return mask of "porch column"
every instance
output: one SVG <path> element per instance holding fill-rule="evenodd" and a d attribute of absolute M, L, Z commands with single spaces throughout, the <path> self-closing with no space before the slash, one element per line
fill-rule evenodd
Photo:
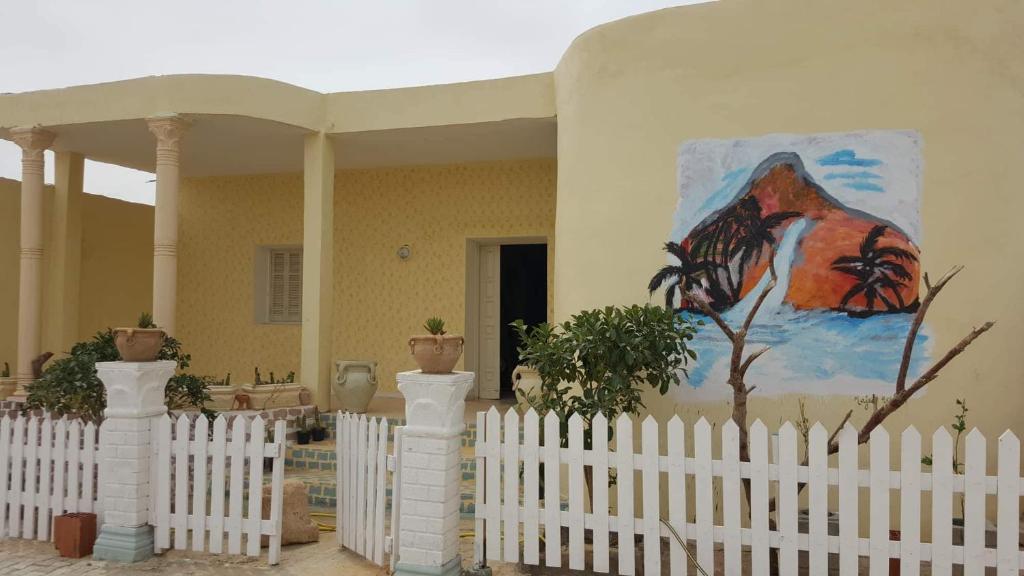
<path fill-rule="evenodd" d="M 176 288 L 177 280 L 178 200 L 180 181 L 179 169 L 180 141 L 188 126 L 188 121 L 175 114 L 146 119 L 149 129 L 157 139 L 156 154 L 156 194 L 154 224 L 153 321 L 169 335 L 175 335 Z"/>
<path fill-rule="evenodd" d="M 78 338 L 80 264 L 81 248 L 81 217 L 83 186 L 84 158 L 81 154 L 70 152 L 55 152 L 55 190 L 50 231 L 50 253 L 47 277 L 47 296 L 44 310 L 46 319 L 44 334 L 45 349 L 57 354 L 68 351 Z"/>
<path fill-rule="evenodd" d="M 301 355 L 301 383 L 314 393 L 317 405 L 324 409 L 330 409 L 331 352 L 333 300 L 334 156 L 333 145 L 325 133 L 306 135 L 304 147 L 304 201 Z"/>
<path fill-rule="evenodd" d="M 22 175 L 20 209 L 20 261 L 17 375 L 18 386 L 14 396 L 25 396 L 24 386 L 33 380 L 32 361 L 40 354 L 41 322 L 41 300 L 43 257 L 44 253 L 43 232 L 44 152 L 53 142 L 55 134 L 38 128 L 15 128 L 10 131 L 12 140 L 22 149 Z"/>
<path fill-rule="evenodd" d="M 397 384 L 405 400 L 407 425 L 402 429 L 402 444 L 399 459 L 401 484 L 400 488 L 398 553 L 395 576 L 458 576 L 461 572 L 461 558 L 459 552 L 459 534 L 461 471 L 461 435 L 464 429 L 465 396 L 476 380 L 473 372 L 457 372 L 449 374 L 424 374 L 419 371 L 397 373 Z"/>

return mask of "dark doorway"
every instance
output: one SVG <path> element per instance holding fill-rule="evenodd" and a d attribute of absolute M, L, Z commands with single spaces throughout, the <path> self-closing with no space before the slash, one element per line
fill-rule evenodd
<path fill-rule="evenodd" d="M 514 329 L 508 325 L 518 319 L 522 319 L 527 325 L 535 325 L 547 321 L 547 246 L 543 244 L 524 244 L 520 245 L 501 245 L 500 250 L 500 320 L 501 324 L 500 339 L 500 388 L 502 398 L 513 397 L 511 374 L 519 363 L 518 349 L 520 340 Z"/>

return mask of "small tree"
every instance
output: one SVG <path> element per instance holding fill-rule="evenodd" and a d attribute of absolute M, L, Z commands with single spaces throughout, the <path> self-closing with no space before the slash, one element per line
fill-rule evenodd
<path fill-rule="evenodd" d="M 635 413 L 643 407 L 642 396 L 645 387 L 655 388 L 663 395 L 680 383 L 679 368 L 697 356 L 687 345 L 696 332 L 693 324 L 661 306 L 612 307 L 580 312 L 559 325 L 541 324 L 529 329 L 521 320 L 512 323 L 521 340 L 519 351 L 521 362 L 537 370 L 542 380 L 541 388 L 530 393 L 520 392 L 526 402 L 542 415 L 552 410 L 560 420 L 562 446 L 567 446 L 568 418 L 575 413 L 583 417 L 587 449 L 592 445 L 591 427 L 593 417 L 600 412 L 611 422 L 622 413 Z M 611 438 L 613 426 L 607 430 Z"/>

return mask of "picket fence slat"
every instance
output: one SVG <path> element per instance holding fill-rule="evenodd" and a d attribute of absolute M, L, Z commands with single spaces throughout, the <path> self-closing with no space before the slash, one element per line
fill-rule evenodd
<path fill-rule="evenodd" d="M 1009 429 L 998 438 L 998 502 L 997 527 L 1011 526 L 1020 519 L 1020 495 L 1021 483 L 1019 473 L 1020 451 L 1019 439 Z M 1009 576 L 1019 574 L 1020 562 L 1020 531 L 1000 528 L 997 533 L 997 566 L 999 576 Z"/>
<path fill-rule="evenodd" d="M 869 570 L 872 575 L 888 575 L 890 554 L 889 550 L 890 488 L 890 456 L 889 435 L 883 428 L 879 427 L 872 431 L 870 438 L 870 554 Z"/>
<path fill-rule="evenodd" d="M 524 443 L 522 452 L 523 464 L 524 505 L 523 526 L 524 543 L 523 548 L 523 559 L 526 564 L 535 565 L 539 562 L 539 418 L 535 410 L 531 408 L 524 417 Z M 478 459 L 477 478 L 477 494 L 482 494 L 481 485 L 482 475 L 480 471 Z M 478 415 L 478 428 L 484 424 L 482 418 Z M 477 529 L 477 538 L 482 538 L 482 529 Z M 478 525 L 482 527 L 483 519 L 478 519 Z M 478 546 L 482 545 L 482 540 L 474 544 Z M 608 488 L 605 487 L 605 496 Z"/>
<path fill-rule="evenodd" d="M 196 448 L 194 456 L 194 467 L 192 519 L 192 550 L 197 551 L 203 551 L 205 546 L 207 509 L 206 505 L 207 485 L 207 456 L 208 446 L 209 422 L 207 418 L 201 417 L 196 420 L 194 431 L 196 442 Z"/>
<path fill-rule="evenodd" d="M 170 533 L 170 520 L 171 486 L 170 480 L 171 476 L 171 433 L 172 425 L 170 416 L 166 414 L 158 418 L 156 426 L 159 439 L 157 445 L 156 456 L 158 460 L 157 505 L 157 514 L 155 532 L 155 551 L 159 552 L 171 548 Z"/>
<path fill-rule="evenodd" d="M 946 464 L 952 462 L 952 439 L 946 428 L 940 428 L 934 433 L 932 443 L 932 459 L 934 464 L 932 475 L 932 525 L 931 566 L 933 576 L 952 576 L 952 542 L 953 472 Z"/>
<path fill-rule="evenodd" d="M 5 416 L 0 422 L 0 540 L 6 539 L 8 535 L 7 530 L 8 526 L 6 508 L 9 493 L 7 480 L 11 470 L 11 453 L 12 429 L 10 417 Z"/>
<path fill-rule="evenodd" d="M 859 462 L 858 447 L 858 434 L 853 426 L 848 423 L 838 433 L 839 453 L 838 468 L 839 476 L 839 535 L 840 543 L 839 562 L 840 576 L 857 576 L 859 569 L 859 489 L 857 478 Z"/>
<path fill-rule="evenodd" d="M 377 472 L 375 482 L 375 520 L 373 525 L 374 553 L 372 559 L 377 565 L 383 565 L 385 540 L 385 522 L 387 463 L 387 446 L 389 435 L 389 420 L 381 418 L 378 428 L 378 439 L 376 444 L 377 456 Z"/>
<path fill-rule="evenodd" d="M 985 492 L 986 456 L 986 440 L 976 428 L 967 435 L 966 444 L 967 453 L 965 463 L 964 494 L 965 492 L 964 533 L 964 576 L 983 576 L 985 569 L 984 565 L 985 531 Z"/>
<path fill-rule="evenodd" d="M 362 532 L 366 528 L 365 515 L 367 463 L 367 443 L 368 425 L 365 415 L 359 415 L 357 422 L 357 465 L 356 469 L 357 475 L 355 484 L 356 490 L 356 505 L 355 516 L 356 528 L 353 546 L 355 551 L 362 556 L 366 557 L 365 541 Z"/>
<path fill-rule="evenodd" d="M 496 408 L 492 407 L 486 417 L 486 442 L 487 448 L 485 488 L 486 492 L 486 499 L 485 504 L 492 519 L 486 526 L 486 559 L 500 561 L 502 544 L 501 537 L 501 481 L 501 471 L 500 450 L 501 438 L 500 415 Z"/>
<path fill-rule="evenodd" d="M 682 421 L 678 416 L 674 416 L 669 422 L 667 432 L 668 454 L 670 465 L 668 473 L 669 491 L 669 521 L 681 538 L 686 539 L 686 497 L 685 440 L 685 431 Z M 688 561 L 684 552 L 683 545 L 673 537 L 670 541 L 670 572 L 672 576 L 683 576 L 687 574 Z"/>
<path fill-rule="evenodd" d="M 286 436 L 286 421 L 277 419 L 274 423 L 274 441 L 278 446 L 278 453 L 275 457 L 272 465 L 271 482 L 271 494 L 270 521 L 273 531 L 269 538 L 268 563 L 276 566 L 280 561 L 282 538 L 283 506 L 283 491 L 285 466 L 284 449 L 284 440 Z"/>
<path fill-rule="evenodd" d="M 808 523 L 810 545 L 809 560 L 809 569 L 811 574 L 827 574 L 828 570 L 828 460 L 827 453 L 828 431 L 818 422 L 809 430 L 808 445 L 809 482 Z"/>
<path fill-rule="evenodd" d="M 38 451 L 39 427 L 38 418 L 29 418 L 27 430 L 25 456 L 25 487 L 23 493 L 22 539 L 32 539 L 36 536 L 35 529 L 36 495 Z"/>
<path fill-rule="evenodd" d="M 505 415 L 504 438 L 504 470 L 515 470 L 516 474 L 507 474 L 504 484 L 504 518 L 504 561 L 509 562 L 518 562 L 519 558 L 519 473 L 519 420 L 517 412 L 513 410 L 508 410 Z M 581 530 L 582 532 L 582 506 L 580 510 Z"/>
<path fill-rule="evenodd" d="M 653 416 L 648 416 L 644 421 L 641 428 L 642 459 L 643 463 L 642 476 L 642 493 L 644 560 L 644 566 L 645 574 L 661 574 L 660 507 L 660 476 L 658 468 L 659 451 L 658 425 Z"/>
<path fill-rule="evenodd" d="M 791 423 L 787 422 L 779 431 L 779 516 L 780 544 L 779 565 L 781 574 L 797 574 L 798 551 L 797 544 L 798 525 L 797 458 L 796 444 L 797 432 Z"/>
<path fill-rule="evenodd" d="M 609 573 L 609 501 L 608 421 L 603 414 L 596 414 L 592 421 L 592 448 L 593 454 L 592 479 L 593 501 L 592 505 L 593 525 L 592 531 L 593 571 L 600 573 Z M 524 559 L 529 564 L 529 559 Z"/>
<path fill-rule="evenodd" d="M 920 495 L 921 437 L 917 430 L 912 426 L 903 431 L 901 438 L 901 446 L 900 527 L 901 531 L 900 548 L 900 556 L 901 576 L 918 576 L 920 572 L 921 551 L 920 542 L 920 519 L 921 499 Z"/>
<path fill-rule="evenodd" d="M 8 502 L 10 506 L 9 525 L 9 536 L 16 538 L 21 536 L 21 516 L 20 512 L 22 504 L 23 469 L 25 437 L 25 418 L 19 414 L 14 423 L 11 465 L 12 469 L 11 476 L 11 494 Z"/>
<path fill-rule="evenodd" d="M 573 570 L 582 570 L 584 566 L 583 533 L 583 521 L 584 517 L 583 502 L 584 483 L 583 470 L 583 420 L 579 414 L 574 414 L 569 420 L 569 455 L 567 464 L 569 495 L 568 506 L 569 542 L 569 567 Z M 509 535 L 506 529 L 506 543 L 509 539 Z M 506 480 L 506 485 L 513 483 Z"/>
<path fill-rule="evenodd" d="M 561 567 L 560 468 L 560 425 L 556 414 L 550 411 L 544 418 L 544 488 L 545 545 L 545 562 L 548 567 Z M 489 497 L 493 488 L 494 494 L 498 494 L 498 486 L 491 487 L 492 482 L 496 484 L 500 481 L 500 475 L 493 478 L 487 477 Z M 498 426 L 498 420 L 496 415 L 493 421 L 488 417 L 487 426 Z M 496 506 L 487 510 L 492 514 L 498 510 Z M 498 450 L 488 442 L 488 450 Z M 492 516 L 496 524 L 498 516 Z M 488 441 L 491 437 L 488 430 Z"/>
<path fill-rule="evenodd" d="M 751 425 L 750 434 L 751 458 L 751 576 L 768 576 L 770 564 L 769 486 L 768 432 L 766 427 L 759 418 Z"/>
<path fill-rule="evenodd" d="M 50 505 L 52 500 L 51 496 L 53 427 L 50 418 L 47 414 L 43 419 L 40 432 L 41 445 L 39 455 L 40 461 L 38 511 L 38 518 L 36 536 L 37 541 L 48 541 L 50 534 L 51 518 Z M 95 450 L 95 427 L 90 423 L 91 429 L 87 427 L 86 442 L 86 452 L 87 458 L 84 469 L 88 471 L 94 470 Z M 87 472 L 84 476 L 87 511 L 92 511 L 93 479 L 95 475 Z"/>
<path fill-rule="evenodd" d="M 482 435 L 485 431 L 485 412 L 477 412 L 476 417 L 477 442 L 474 447 L 475 451 L 475 493 L 477 497 L 474 508 L 482 508 L 485 491 L 484 483 L 486 466 L 483 449 L 485 445 Z M 477 513 L 474 522 L 474 560 L 476 565 L 483 565 L 485 557 L 484 544 L 485 540 L 484 527 L 484 515 Z M 524 471 L 525 475 L 529 476 L 529 465 Z M 528 555 L 529 545 L 529 539 L 525 544 Z M 339 472 L 339 477 L 345 477 L 343 472 Z M 528 534 L 529 529 L 528 525 L 524 528 Z M 339 524 L 341 516 L 339 504 Z M 343 416 L 339 413 L 339 421 Z M 339 493 L 339 503 L 341 499 Z M 397 502 L 393 506 L 397 506 Z"/>
<path fill-rule="evenodd" d="M 262 418 L 258 416 L 250 422 L 249 463 L 248 510 L 247 555 L 251 557 L 256 557 L 260 556 L 261 540 L 263 458 L 264 450 L 265 424 Z"/>
<path fill-rule="evenodd" d="M 730 419 L 722 426 L 722 488 L 724 553 L 724 563 L 725 573 L 730 576 L 739 576 L 741 572 L 741 527 L 740 512 L 742 495 L 740 489 L 739 427 Z"/>
<path fill-rule="evenodd" d="M 71 512 L 79 512 L 80 471 L 81 449 L 81 422 L 76 419 L 70 422 L 69 429 L 68 452 L 68 467 L 67 500 L 66 508 Z"/>
<path fill-rule="evenodd" d="M 243 489 L 244 477 L 246 425 L 244 417 L 237 416 L 233 419 L 231 432 L 232 436 L 229 449 L 229 456 L 231 460 L 228 498 L 229 502 L 229 511 L 226 521 L 228 532 L 228 553 L 234 555 L 241 555 L 241 547 L 243 523 Z"/>
<path fill-rule="evenodd" d="M 209 549 L 211 553 L 220 554 L 223 550 L 225 501 L 227 449 L 227 419 L 222 413 L 215 419 L 213 429 L 213 441 L 209 450 L 212 459 L 210 520 Z M 283 438 L 283 436 L 275 436 L 275 438 Z"/>
<path fill-rule="evenodd" d="M 634 536 L 635 524 L 634 520 L 633 459 L 633 434 L 632 421 L 624 413 L 616 421 L 616 439 L 617 473 L 616 477 L 617 493 L 617 513 L 616 520 L 619 550 L 618 566 L 619 574 L 626 576 L 635 574 Z"/>
<path fill-rule="evenodd" d="M 175 464 L 174 481 L 175 486 L 174 494 L 172 526 L 174 530 L 174 548 L 180 550 L 187 549 L 188 525 L 188 505 L 190 488 L 189 469 L 189 444 L 191 423 L 187 416 L 183 414 L 178 418 L 175 428 L 174 451 Z"/>
<path fill-rule="evenodd" d="M 97 448 L 96 437 L 97 429 L 94 423 L 88 422 L 84 428 L 84 439 L 83 437 L 84 450 L 82 454 L 82 467 L 83 471 L 89 471 L 94 470 L 97 458 Z M 79 509 L 84 512 L 93 512 L 94 508 L 95 494 L 94 495 L 95 486 L 94 482 L 96 475 L 91 473 L 85 473 L 82 477 L 82 503 Z"/>
<path fill-rule="evenodd" d="M 372 418 L 368 421 L 367 436 L 367 472 L 365 490 L 365 523 L 366 529 L 363 535 L 364 549 L 364 556 L 369 559 L 373 559 L 375 554 L 374 546 L 376 542 L 374 526 L 376 519 L 376 496 L 377 448 L 379 425 L 376 418 Z"/>

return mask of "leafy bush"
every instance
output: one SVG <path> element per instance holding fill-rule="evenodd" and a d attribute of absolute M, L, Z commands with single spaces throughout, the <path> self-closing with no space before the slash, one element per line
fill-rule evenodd
<path fill-rule="evenodd" d="M 55 361 L 45 370 L 39 380 L 26 386 L 27 395 L 26 409 L 45 409 L 58 416 L 69 415 L 97 422 L 101 420 L 106 404 L 105 389 L 97 374 L 95 364 L 99 362 L 117 361 L 121 359 L 114 342 L 114 332 L 109 328 L 98 333 L 90 340 L 73 345 L 69 356 Z M 180 341 L 168 336 L 158 356 L 158 360 L 172 360 L 176 362 L 178 371 L 169 381 L 165 389 L 165 398 L 169 410 L 199 409 L 209 417 L 214 413 L 206 409 L 203 404 L 211 399 L 208 389 L 212 379 L 185 373 L 190 366 L 191 356 L 183 352 Z"/>
<path fill-rule="evenodd" d="M 559 416 L 563 446 L 567 441 L 568 418 L 574 413 L 581 414 L 585 425 L 585 445 L 591 446 L 591 421 L 599 411 L 611 422 L 622 413 L 637 413 L 643 406 L 642 396 L 645 387 L 653 388 L 663 395 L 680 382 L 679 371 L 697 354 L 686 345 L 695 336 L 695 327 L 688 319 L 676 316 L 672 310 L 652 305 L 615 307 L 579 312 L 566 322 L 554 326 L 544 323 L 529 329 L 521 320 L 512 323 L 522 342 L 519 351 L 521 362 L 537 370 L 542 380 L 541 388 L 529 394 L 520 391 L 525 401 L 543 415 L 552 410 Z"/>

